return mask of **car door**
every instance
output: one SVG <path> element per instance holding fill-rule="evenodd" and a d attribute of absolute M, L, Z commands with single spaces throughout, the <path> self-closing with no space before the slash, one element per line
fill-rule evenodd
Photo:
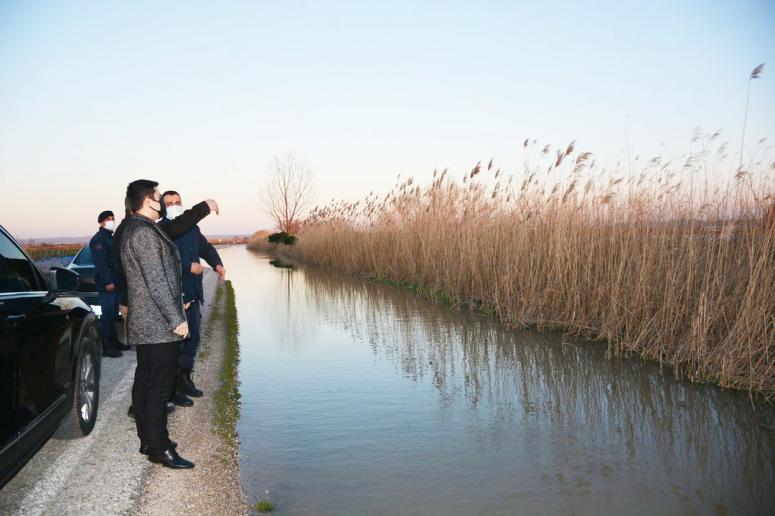
<path fill-rule="evenodd" d="M 72 342 L 68 322 L 68 311 L 59 306 L 59 301 L 49 296 L 46 282 L 42 275 L 21 250 L 4 232 L 0 230 L 0 328 L 0 380 L 1 392 L 0 411 L 3 442 L 0 447 L 4 447 L 17 437 L 22 437 L 64 401 L 71 378 L 70 370 Z"/>
<path fill-rule="evenodd" d="M 0 291 L 0 450 L 5 449 L 12 441 L 18 437 L 19 427 L 16 418 L 15 400 L 17 399 L 18 381 L 18 369 L 16 365 L 18 361 L 18 346 L 19 342 L 15 318 L 12 310 L 5 310 L 8 300 Z M 0 258 L 0 268 L 4 259 Z M 0 464 L 5 469 L 6 464 Z M 0 287 L 2 287 L 2 281 L 0 281 Z"/>
<path fill-rule="evenodd" d="M 95 281 L 96 269 L 92 258 L 90 246 L 87 244 L 81 249 L 68 266 L 69 269 L 79 273 L 80 277 L 80 282 L 79 291 L 86 292 L 97 292 L 96 279 Z"/>

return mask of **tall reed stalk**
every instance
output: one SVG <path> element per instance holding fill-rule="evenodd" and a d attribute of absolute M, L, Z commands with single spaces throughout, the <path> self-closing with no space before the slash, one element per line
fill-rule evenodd
<path fill-rule="evenodd" d="M 744 389 L 770 396 L 775 393 L 775 230 L 765 217 L 764 193 L 774 191 L 771 165 L 759 164 L 759 173 L 735 171 L 725 163 L 726 144 L 722 144 L 711 158 L 717 168 L 730 170 L 728 178 L 717 175 L 708 189 L 689 187 L 709 161 L 692 155 L 676 165 L 655 156 L 630 178 L 626 167 L 599 170 L 591 153 L 577 152 L 573 144 L 557 150 L 545 145 L 536 160 L 525 163 L 521 174 L 508 177 L 493 165 L 478 165 L 459 182 L 451 180 L 446 170 L 435 174 L 431 185 L 420 187 L 410 178 L 382 198 L 372 194 L 357 203 L 340 202 L 315 209 L 303 225 L 297 245 L 284 251 L 300 260 L 328 268 L 400 282 L 454 303 L 469 303 L 492 313 L 507 326 L 553 328 L 606 341 L 613 356 L 636 355 L 666 364 L 695 381 L 712 381 L 729 388 Z M 706 142 L 713 145 L 718 132 Z"/>
<path fill-rule="evenodd" d="M 754 68 L 750 75 L 747 90 L 744 120 L 742 132 L 740 152 L 739 169 L 742 169 L 743 159 L 743 153 L 745 141 L 745 134 L 747 126 L 747 122 L 750 96 L 751 84 L 753 80 L 761 77 L 765 63 L 763 63 Z"/>

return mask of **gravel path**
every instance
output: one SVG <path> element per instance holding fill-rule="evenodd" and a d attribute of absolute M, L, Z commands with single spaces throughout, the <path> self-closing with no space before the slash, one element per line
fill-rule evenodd
<path fill-rule="evenodd" d="M 203 331 L 203 338 L 194 378 L 198 388 L 205 392 L 205 396 L 196 400 L 194 407 L 178 410 L 170 428 L 170 435 L 179 443 L 178 452 L 185 458 L 195 463 L 195 469 L 180 471 L 159 467 L 152 468 L 145 482 L 145 490 L 139 499 L 137 513 L 145 515 L 196 514 L 240 515 L 249 513 L 241 486 L 239 472 L 238 442 L 225 442 L 220 437 L 213 435 L 212 416 L 215 412 L 213 394 L 218 387 L 225 341 L 225 331 L 223 317 L 209 320 L 209 332 Z M 226 296 L 221 296 L 222 305 Z"/>
<path fill-rule="evenodd" d="M 170 495 L 180 491 L 183 484 L 187 492 L 202 492 L 201 488 L 229 481 L 219 492 L 219 503 L 225 499 L 225 489 L 230 495 L 229 513 L 238 514 L 247 512 L 240 486 L 238 461 L 217 461 L 213 466 L 211 456 L 222 444 L 213 431 L 208 410 L 212 403 L 211 395 L 215 389 L 224 333 L 213 327 L 211 343 L 202 343 L 212 349 L 207 359 L 198 365 L 196 378 L 207 393 L 191 408 L 179 408 L 171 418 L 171 437 L 179 443 L 181 454 L 198 464 L 194 471 L 174 471 L 149 463 L 145 456 L 138 453 L 139 444 L 134 423 L 126 414 L 130 401 L 136 359 L 134 351 L 126 352 L 122 358 L 103 358 L 98 419 L 95 428 L 88 437 L 66 441 L 55 434 L 0 493 L 0 514 L 34 515 L 39 514 L 134 514 L 139 511 L 157 514 L 179 514 L 191 512 L 184 504 L 175 502 Z M 203 313 L 203 331 L 209 323 L 210 310 L 217 285 L 217 275 L 208 270 L 205 280 L 206 302 Z M 167 492 L 163 500 L 147 487 L 161 480 L 177 487 Z M 212 501 L 208 507 L 194 512 L 200 514 L 213 513 Z M 236 458 L 237 448 L 229 452 Z M 227 514 L 219 508 L 215 512 Z"/>

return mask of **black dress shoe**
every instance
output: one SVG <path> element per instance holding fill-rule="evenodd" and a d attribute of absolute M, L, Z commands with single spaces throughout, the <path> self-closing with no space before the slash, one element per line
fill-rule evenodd
<path fill-rule="evenodd" d="M 194 402 L 184 394 L 181 392 L 176 391 L 173 395 L 170 401 L 177 406 L 185 407 L 189 407 L 193 406 Z"/>
<path fill-rule="evenodd" d="M 198 398 L 202 397 L 204 393 L 200 390 L 193 386 L 186 386 L 185 391 L 186 395 L 190 397 L 197 398 Z"/>
<path fill-rule="evenodd" d="M 129 345 L 122 343 L 115 335 L 110 338 L 110 340 L 113 348 L 118 350 L 121 351 L 126 351 L 132 349 Z"/>
<path fill-rule="evenodd" d="M 150 455 L 150 445 L 146 444 L 141 444 L 139 451 L 139 453 L 143 454 L 144 455 Z M 175 450 L 178 446 L 176 442 L 170 441 L 169 447 Z"/>
<path fill-rule="evenodd" d="M 122 353 L 114 347 L 112 342 L 108 339 L 104 338 L 102 341 L 102 356 L 105 357 L 117 358 L 122 356 Z"/>
<path fill-rule="evenodd" d="M 175 405 L 173 403 L 169 402 L 167 404 L 167 413 L 169 414 L 173 413 L 176 409 Z"/>
<path fill-rule="evenodd" d="M 123 354 L 119 351 L 115 349 L 103 346 L 102 352 L 102 356 L 105 357 L 109 357 L 114 358 L 121 357 Z"/>
<path fill-rule="evenodd" d="M 173 448 L 169 447 L 160 454 L 153 455 L 149 455 L 149 460 L 154 463 L 159 463 L 169 468 L 176 469 L 189 469 L 194 467 L 193 463 L 182 458 L 181 458 Z"/>
<path fill-rule="evenodd" d="M 184 391 L 187 396 L 198 398 L 203 396 L 203 391 L 199 390 L 195 385 L 192 378 L 192 370 L 183 370 L 181 375 L 182 385 Z"/>

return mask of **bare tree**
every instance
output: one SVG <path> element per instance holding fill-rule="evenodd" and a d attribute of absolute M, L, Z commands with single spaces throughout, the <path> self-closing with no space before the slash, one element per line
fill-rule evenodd
<path fill-rule="evenodd" d="M 289 154 L 281 156 L 275 156 L 269 168 L 271 176 L 263 191 L 261 197 L 265 212 L 276 223 L 278 230 L 291 234 L 298 232 L 299 222 L 312 197 L 312 176 L 310 166 Z"/>

